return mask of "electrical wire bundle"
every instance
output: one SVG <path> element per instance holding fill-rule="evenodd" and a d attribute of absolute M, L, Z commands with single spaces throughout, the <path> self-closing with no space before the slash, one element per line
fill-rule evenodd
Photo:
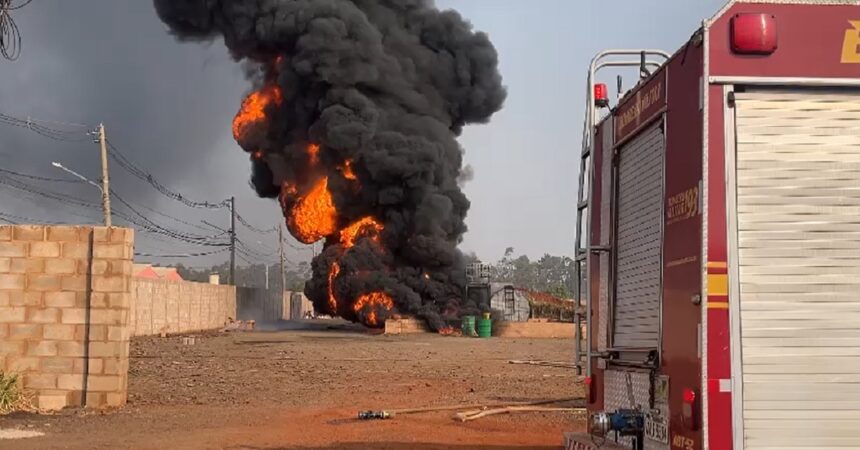
<path fill-rule="evenodd" d="M 25 119 L 15 117 L 0 113 L 0 123 L 27 129 L 47 138 L 59 141 L 65 141 L 80 142 L 92 139 L 89 135 L 93 132 L 86 125 L 78 124 L 57 123 L 29 118 Z M 50 127 L 44 124 L 57 124 L 77 128 L 76 130 L 62 130 Z"/>
<path fill-rule="evenodd" d="M 18 5 L 14 5 L 12 0 L 0 0 L 0 53 L 8 60 L 17 60 L 21 53 L 22 41 L 19 28 L 9 12 L 22 8 L 28 4 L 33 0 L 27 0 L 23 3 Z"/>
<path fill-rule="evenodd" d="M 171 190 L 157 181 L 152 175 L 138 167 L 126 157 L 108 140 L 109 152 L 110 157 L 124 169 L 132 175 L 149 184 L 164 196 L 180 202 L 192 208 L 217 209 L 224 208 L 229 206 L 229 199 L 215 204 L 207 202 L 193 201 L 185 197 L 180 193 Z"/>
<path fill-rule="evenodd" d="M 111 213 L 118 219 L 128 225 L 136 227 L 145 234 L 140 237 L 170 244 L 170 249 L 160 249 L 166 254 L 156 254 L 145 252 L 134 253 L 137 257 L 188 258 L 216 255 L 228 251 L 231 244 L 231 231 L 222 229 L 203 221 L 207 228 L 160 211 L 154 208 L 127 200 L 111 189 L 110 195 L 123 208 L 115 208 Z M 98 222 L 91 214 L 102 209 L 100 204 L 40 186 L 41 183 L 83 183 L 83 180 L 48 177 L 20 172 L 0 167 L 0 187 L 18 191 L 19 195 L 37 200 L 48 199 L 57 202 L 59 207 L 68 209 L 65 213 Z M 81 124 L 48 121 L 29 118 L 25 119 L 0 113 L 0 123 L 23 128 L 45 137 L 60 141 L 83 141 L 92 139 L 93 127 Z M 160 183 L 149 173 L 126 157 L 118 148 L 108 141 L 109 155 L 119 166 L 132 175 L 148 184 L 161 194 L 190 208 L 215 210 L 225 208 L 234 208 L 229 199 L 216 203 L 194 201 Z M 270 262 L 277 257 L 279 252 L 252 246 L 239 238 L 239 230 L 233 230 L 236 248 L 236 257 L 248 263 Z M 277 227 L 261 228 L 253 225 L 236 211 L 236 220 L 247 230 L 261 237 L 279 232 Z M 58 223 L 24 217 L 0 211 L 0 223 Z M 140 211 L 141 209 L 189 228 L 182 229 L 156 222 Z M 177 252 L 176 245 L 193 245 L 200 250 L 183 253 Z M 308 250 L 285 240 L 281 241 L 296 250 Z M 288 265 L 296 265 L 290 259 L 283 256 Z M 0 0 L 0 6 L 9 5 L 8 1 Z"/>

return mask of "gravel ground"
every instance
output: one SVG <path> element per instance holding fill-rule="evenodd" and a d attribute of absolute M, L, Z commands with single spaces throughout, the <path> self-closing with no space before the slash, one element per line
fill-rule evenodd
<path fill-rule="evenodd" d="M 402 416 L 383 422 L 355 421 L 358 410 L 404 408 L 470 403 L 527 401 L 581 397 L 582 388 L 571 369 L 507 364 L 509 360 L 571 361 L 573 343 L 563 340 L 453 338 L 429 334 L 402 336 L 384 336 L 337 322 L 308 323 L 300 329 L 196 335 L 195 345 L 184 345 L 182 337 L 139 338 L 132 341 L 128 407 L 108 412 L 65 411 L 54 416 L 15 415 L 0 419 L 0 428 L 46 432 L 44 437 L 12 441 L 0 439 L 0 448 L 229 448 L 458 449 L 559 448 L 563 431 L 579 430 L 584 426 L 579 416 L 565 413 L 527 414 L 491 417 L 463 424 L 452 420 L 450 412 Z"/>

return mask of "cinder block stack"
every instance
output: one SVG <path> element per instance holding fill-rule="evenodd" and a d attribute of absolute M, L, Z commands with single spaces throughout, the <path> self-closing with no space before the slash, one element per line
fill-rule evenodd
<path fill-rule="evenodd" d="M 424 321 L 412 318 L 394 318 L 386 320 L 384 333 L 388 335 L 425 333 L 430 331 L 429 329 Z"/>
<path fill-rule="evenodd" d="M 34 394 L 37 408 L 51 410 L 82 405 L 98 408 L 124 405 L 127 398 L 127 384 L 133 243 L 133 230 L 122 228 L 20 225 L 16 226 L 0 226 L 0 366 L 5 372 L 21 376 L 24 389 Z"/>

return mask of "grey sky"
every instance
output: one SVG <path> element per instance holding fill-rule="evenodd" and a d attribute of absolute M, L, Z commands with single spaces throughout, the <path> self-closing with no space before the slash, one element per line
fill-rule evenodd
<path fill-rule="evenodd" d="M 249 173 L 247 158 L 231 138 L 230 123 L 248 86 L 238 65 L 231 61 L 221 43 L 179 44 L 165 31 L 149 0 L 37 0 L 14 15 L 24 37 L 23 55 L 17 62 L 0 61 L 0 112 L 14 116 L 90 124 L 105 121 L 110 140 L 127 156 L 168 186 L 194 199 L 216 201 L 235 194 L 241 214 L 257 226 L 275 226 L 281 215 L 274 201 L 257 199 L 247 184 Z M 546 253 L 572 255 L 574 238 L 576 180 L 583 109 L 585 74 L 590 56 L 607 47 L 657 47 L 673 51 L 685 41 L 702 20 L 722 6 L 723 0 L 582 0 L 436 0 L 440 7 L 457 9 L 479 29 L 488 32 L 498 50 L 509 95 L 505 109 L 488 125 L 467 128 L 461 140 L 476 176 L 464 188 L 472 203 L 463 250 L 474 251 L 485 260 L 496 260 L 508 245 L 534 258 Z M 88 142 L 55 142 L 21 128 L 0 127 L 0 167 L 48 176 L 63 176 L 49 165 L 55 159 L 91 177 L 98 178 L 97 146 Z M 226 213 L 193 211 L 165 198 L 113 164 L 111 181 L 125 198 L 197 224 L 202 218 L 226 226 Z M 45 220 L 74 221 L 78 212 L 99 219 L 99 211 L 57 206 L 54 201 L 29 199 L 0 185 L 0 211 Z M 140 237 L 137 250 L 154 253 L 208 251 L 188 244 L 178 244 Z M 275 239 L 242 230 L 242 238 L 261 252 L 272 252 Z M 39 185 L 97 202 L 99 193 L 82 186 Z M 155 221 L 179 230 L 204 232 L 154 215 Z M 311 251 L 288 248 L 292 260 L 308 259 Z M 204 264 L 210 260 L 197 258 L 191 264 Z"/>

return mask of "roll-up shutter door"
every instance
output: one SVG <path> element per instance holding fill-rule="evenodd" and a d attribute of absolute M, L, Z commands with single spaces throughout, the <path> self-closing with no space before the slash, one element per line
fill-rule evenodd
<path fill-rule="evenodd" d="M 616 284 L 613 329 L 613 348 L 649 349 L 658 347 L 661 288 L 661 250 L 662 246 L 664 138 L 662 124 L 658 122 L 621 148 L 617 169 L 618 185 L 616 256 Z"/>
<path fill-rule="evenodd" d="M 775 90 L 736 94 L 738 254 L 740 293 L 739 301 L 744 440 L 746 449 L 804 448 L 811 449 L 860 448 L 860 95 L 857 91 Z"/>

